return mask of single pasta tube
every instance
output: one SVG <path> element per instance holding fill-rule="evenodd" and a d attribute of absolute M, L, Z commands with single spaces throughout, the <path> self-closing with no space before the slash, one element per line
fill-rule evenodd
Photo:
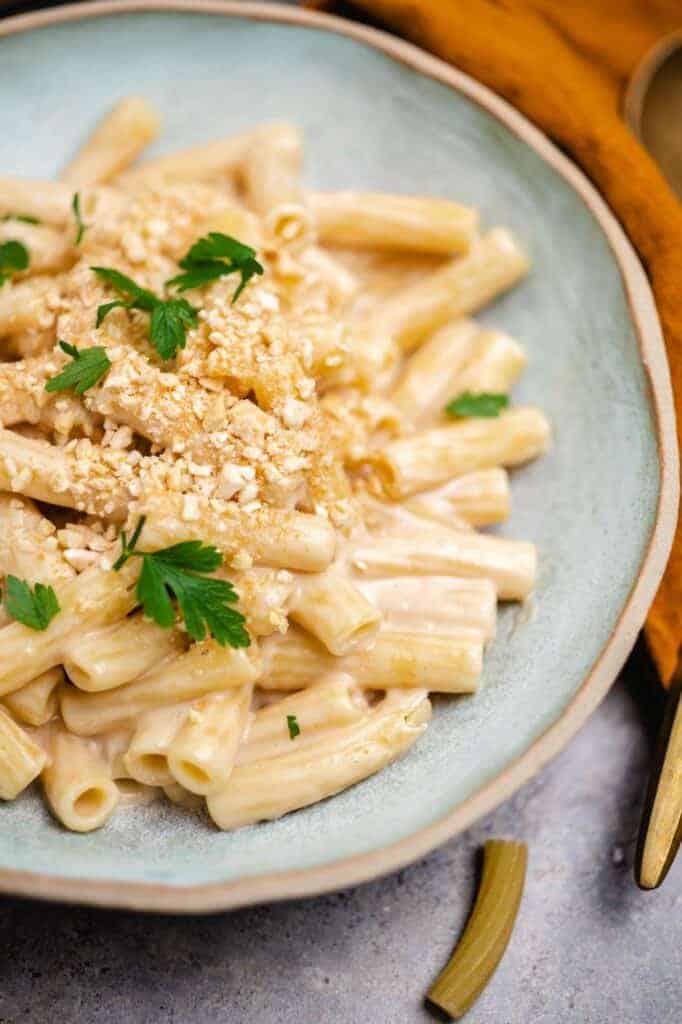
<path fill-rule="evenodd" d="M 205 543 L 214 545 L 231 558 L 246 551 L 259 565 L 310 572 L 321 572 L 333 561 L 336 547 L 336 532 L 330 522 L 322 516 L 285 509 L 266 507 L 246 513 L 236 501 L 224 502 L 217 512 L 214 501 L 197 498 L 197 519 L 189 523 L 183 519 L 183 499 L 182 495 L 147 496 L 136 505 L 135 514 L 146 514 L 147 520 L 141 541 L 152 550 L 199 536 Z M 2 482 L 0 467 L 0 487 Z"/>
<path fill-rule="evenodd" d="M 358 589 L 381 611 L 386 629 L 412 631 L 466 637 L 481 641 L 490 640 L 496 635 L 497 589 L 491 580 L 480 578 L 460 578 L 452 576 L 409 576 L 357 582 Z"/>
<path fill-rule="evenodd" d="M 46 276 L 36 276 L 22 281 L 5 283 L 0 291 L 0 338 L 17 336 L 25 332 L 37 331 L 41 346 L 45 331 L 50 333 L 50 343 L 54 344 L 55 310 L 59 301 L 59 279 Z"/>
<path fill-rule="evenodd" d="M 61 180 L 78 189 L 109 181 L 131 164 L 143 149 L 158 135 L 159 127 L 158 115 L 144 98 L 130 96 L 117 103 L 99 123 L 85 144 L 61 174 Z"/>
<path fill-rule="evenodd" d="M 37 727 L 45 724 L 56 714 L 58 706 L 58 688 L 64 681 L 64 675 L 61 668 L 55 667 L 43 673 L 14 692 L 6 695 L 2 702 L 7 707 L 14 717 L 23 723 Z"/>
<path fill-rule="evenodd" d="M 120 808 L 135 806 L 145 806 L 153 802 L 158 799 L 162 791 L 160 788 L 142 784 L 133 779 L 125 778 L 120 778 L 115 783 L 119 793 L 119 802 L 117 806 Z"/>
<path fill-rule="evenodd" d="M 454 530 L 426 529 L 420 534 L 374 538 L 370 543 L 361 543 L 352 551 L 351 564 L 356 571 L 364 576 L 430 575 L 443 576 L 480 577 L 493 581 L 500 600 L 523 600 L 528 597 L 534 586 L 537 562 L 536 548 L 532 543 L 476 533 L 472 531 L 460 532 Z"/>
<path fill-rule="evenodd" d="M 50 746 L 50 761 L 43 770 L 42 777 L 46 799 L 53 813 L 66 828 L 78 832 L 88 832 L 103 826 L 111 815 L 119 801 L 119 792 L 108 765 L 95 743 L 70 734 L 59 727 L 53 731 Z"/>
<path fill-rule="evenodd" d="M 374 335 L 391 337 L 405 352 L 412 351 L 429 335 L 447 322 L 473 313 L 515 284 L 527 271 L 529 266 L 527 257 L 507 229 L 495 228 L 479 240 L 466 255 L 451 262 L 424 279 L 409 287 L 401 289 L 372 315 L 367 326 Z"/>
<path fill-rule="evenodd" d="M 133 590 L 139 568 L 124 566 L 120 572 L 111 572 L 98 569 L 86 570 L 74 579 L 65 582 L 55 588 L 61 609 L 44 631 L 38 632 L 18 622 L 4 626 L 0 632 L 0 648 L 3 654 L 0 664 L 0 697 L 18 690 L 37 676 L 61 663 L 65 645 L 74 634 L 88 628 L 106 625 L 125 617 L 138 601 Z"/>
<path fill-rule="evenodd" d="M 153 708 L 140 716 L 134 733 L 127 751 L 123 757 L 123 767 L 129 777 L 147 785 L 162 786 L 170 784 L 173 780 L 168 761 L 169 750 L 173 741 L 189 712 L 189 707 L 184 704 L 179 706 Z"/>
<path fill-rule="evenodd" d="M 197 699 L 211 693 L 239 687 L 256 681 L 260 670 L 255 644 L 247 649 L 222 648 L 213 640 L 195 644 L 186 652 L 154 668 L 144 676 L 119 688 L 99 693 L 86 693 L 73 689 L 62 693 L 61 710 L 67 728 L 76 734 L 88 736 L 128 724 L 150 708 L 167 706 Z"/>
<path fill-rule="evenodd" d="M 475 350 L 470 360 L 463 368 L 453 371 L 448 380 L 450 391 L 447 398 L 453 398 L 465 391 L 476 392 L 508 393 L 525 368 L 528 361 L 526 353 L 522 346 L 508 335 L 499 330 L 481 331 L 475 342 Z"/>
<path fill-rule="evenodd" d="M 105 628 L 73 635 L 64 646 L 63 664 L 69 678 L 81 690 L 93 692 L 116 688 L 142 675 L 170 656 L 179 653 L 185 645 L 181 631 L 163 629 L 139 613 Z"/>
<path fill-rule="evenodd" d="M 300 186 L 300 178 L 302 159 L 302 135 L 296 126 L 288 124 L 272 125 L 271 130 L 258 133 L 245 155 L 241 168 L 241 173 L 246 199 L 251 208 L 263 217 L 267 233 L 278 242 L 290 249 L 302 248 L 312 237 L 312 217 L 303 202 Z"/>
<path fill-rule="evenodd" d="M 71 204 L 74 190 L 63 182 L 43 181 L 0 176 L 0 216 L 17 215 L 31 216 L 44 223 L 56 225 L 62 225 L 68 222 L 72 215 Z"/>
<path fill-rule="evenodd" d="M 333 655 L 344 655 L 368 646 L 379 631 L 381 615 L 376 608 L 358 589 L 351 580 L 331 571 L 300 580 L 297 594 L 290 607 L 290 617 L 318 638 Z"/>
<path fill-rule="evenodd" d="M 28 439 L 10 430 L 0 430 L 0 489 L 22 494 L 33 499 L 106 517 L 119 521 L 124 520 L 132 497 L 127 488 L 118 482 L 113 472 L 104 476 L 80 475 L 78 456 L 46 441 Z"/>
<path fill-rule="evenodd" d="M 321 736 L 317 743 L 278 757 L 237 766 L 224 790 L 208 796 L 207 806 L 210 816 L 221 830 L 231 830 L 264 820 L 271 820 L 291 811 L 322 800 L 366 778 L 392 762 L 412 745 L 426 729 L 431 713 L 431 706 L 424 690 L 390 695 L 361 720 Z"/>
<path fill-rule="evenodd" d="M 68 580 L 74 577 L 74 571 L 64 558 L 57 541 L 55 526 L 32 502 L 19 496 L 0 493 L 0 572 L 14 575 L 21 579 L 46 582 L 54 584 L 61 580 Z"/>
<path fill-rule="evenodd" d="M 505 521 L 509 517 L 511 500 L 508 474 L 503 468 L 495 467 L 465 474 L 450 481 L 434 492 L 423 496 L 427 498 L 432 497 L 449 505 L 456 515 L 475 527 L 487 526 Z"/>
<path fill-rule="evenodd" d="M 386 630 L 380 632 L 373 646 L 369 650 L 339 658 L 332 655 L 311 635 L 293 626 L 285 636 L 273 636 L 264 643 L 265 670 L 258 685 L 265 690 L 296 690 L 305 688 L 319 681 L 327 672 L 336 671 L 347 673 L 363 688 L 385 690 L 420 687 L 439 692 L 470 693 L 477 689 L 482 669 L 483 644 L 470 636 L 456 637 L 411 631 Z"/>
<path fill-rule="evenodd" d="M 0 362 L 0 427 L 21 426 L 24 437 L 28 425 L 37 426 L 48 432 L 54 432 L 63 436 L 70 436 L 75 432 L 91 437 L 101 432 L 101 418 L 86 410 L 81 398 L 64 392 L 54 395 L 45 391 L 45 384 L 63 368 L 64 360 L 51 351 L 15 362 Z M 44 435 L 38 434 L 39 439 L 45 440 Z"/>
<path fill-rule="evenodd" d="M 14 799 L 38 777 L 46 764 L 47 758 L 45 753 L 20 726 L 16 724 L 7 712 L 0 707 L 0 799 L 9 801 Z"/>
<path fill-rule="evenodd" d="M 237 171 L 258 129 L 222 139 L 200 144 L 146 161 L 138 167 L 129 170 L 119 176 L 117 183 L 122 186 L 136 188 L 141 186 L 171 184 L 175 182 L 198 180 L 204 181 L 221 177 L 229 177 Z"/>
<path fill-rule="evenodd" d="M 437 254 L 460 253 L 467 252 L 475 239 L 478 223 L 478 214 L 474 209 L 443 199 L 391 194 L 342 191 L 327 193 L 313 193 L 308 197 L 320 241 L 324 243 L 350 247 Z"/>
<path fill-rule="evenodd" d="M 308 688 L 288 696 L 255 712 L 247 737 L 238 750 L 236 764 L 244 764 L 275 757 L 293 750 L 292 743 L 296 742 L 296 749 L 318 739 L 321 731 L 357 721 L 365 715 L 368 709 L 368 703 L 364 694 L 356 685 L 352 677 L 344 673 L 334 672 Z M 301 733 L 293 741 L 290 734 L 288 718 L 294 716 Z"/>
<path fill-rule="evenodd" d="M 409 356 L 403 372 L 389 396 L 410 421 L 418 425 L 437 418 L 446 402 L 452 395 L 451 380 L 470 360 L 475 350 L 475 343 L 481 332 L 480 327 L 473 320 L 463 319 L 447 324 L 434 333 L 422 346 Z"/>
<path fill-rule="evenodd" d="M 190 792 L 203 796 L 219 791 L 227 784 L 233 769 L 237 753 L 247 725 L 253 686 L 248 685 L 232 693 L 214 694 L 195 702 L 177 733 L 171 742 L 168 751 L 168 764 L 172 778 Z"/>
<path fill-rule="evenodd" d="M 547 450 L 550 438 L 550 427 L 543 413 L 533 408 L 518 407 L 510 410 L 493 419 L 467 419 L 449 426 L 444 426 L 390 442 L 371 457 L 371 462 L 386 493 L 393 499 L 398 499 L 439 486 L 453 478 L 477 470 L 499 466 L 517 466 L 542 454 Z"/>
<path fill-rule="evenodd" d="M 23 244 L 29 252 L 29 266 L 23 276 L 56 272 L 62 270 L 73 260 L 71 239 L 64 230 L 57 230 L 53 227 L 13 221 L 4 222 L 0 218 L 0 244 L 6 241 L 15 240 Z"/>

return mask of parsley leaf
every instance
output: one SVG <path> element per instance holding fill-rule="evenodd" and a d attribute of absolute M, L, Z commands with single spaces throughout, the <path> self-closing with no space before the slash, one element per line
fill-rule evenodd
<path fill-rule="evenodd" d="M 71 204 L 76 223 L 77 231 L 75 242 L 76 246 L 80 245 L 84 234 L 89 226 L 85 224 L 82 218 L 80 206 L 80 195 L 77 191 L 73 196 Z"/>
<path fill-rule="evenodd" d="M 73 361 L 65 366 L 63 370 L 46 383 L 45 388 L 47 392 L 55 392 L 67 390 L 72 390 L 75 394 L 80 395 L 93 386 L 106 374 L 111 367 L 111 363 L 104 348 L 100 346 L 91 347 L 79 351 L 76 347 L 60 340 L 58 345 L 66 354 L 71 356 Z"/>
<path fill-rule="evenodd" d="M 506 394 L 496 393 L 473 393 L 466 390 L 445 405 L 445 412 L 450 416 L 456 418 L 465 417 L 494 418 L 499 416 L 500 412 L 508 406 L 510 400 Z"/>
<path fill-rule="evenodd" d="M 222 557 L 216 549 L 198 540 L 185 541 L 155 552 L 140 552 L 135 548 L 146 519 L 141 517 L 129 542 L 125 531 L 121 532 L 121 554 L 112 568 L 119 570 L 130 557 L 141 557 L 142 569 L 137 583 L 136 594 L 146 614 L 163 628 L 173 627 L 177 617 L 170 599 L 176 598 L 183 616 L 187 633 L 196 641 L 204 640 L 208 632 L 222 646 L 228 645 L 236 648 L 250 646 L 250 637 L 244 626 L 245 618 L 240 612 L 228 606 L 237 602 L 238 598 L 231 582 L 200 574 L 215 571 L 222 563 Z"/>
<path fill-rule="evenodd" d="M 6 579 L 7 591 L 5 602 L 9 614 L 15 619 L 33 630 L 44 631 L 58 612 L 60 608 L 56 595 L 52 587 L 36 583 L 32 592 L 28 582 L 20 580 L 16 577 L 8 574 Z"/>
<path fill-rule="evenodd" d="M 296 715 L 290 714 L 286 716 L 289 735 L 291 740 L 294 740 L 301 732 L 299 724 L 298 724 Z"/>
<path fill-rule="evenodd" d="M 152 311 L 150 337 L 151 342 L 163 359 L 170 359 L 176 354 L 177 350 L 185 347 L 186 341 L 186 330 L 188 326 L 196 327 L 198 323 L 197 310 L 184 299 L 173 298 L 158 303 Z"/>
<path fill-rule="evenodd" d="M 14 213 L 6 213 L 0 220 L 4 222 L 15 221 L 33 225 L 38 225 L 42 223 L 38 218 L 29 215 Z"/>
<path fill-rule="evenodd" d="M 29 254 L 27 249 L 21 242 L 14 240 L 10 240 L 0 244 L 0 287 L 11 277 L 14 272 L 27 269 L 29 265 Z"/>
<path fill-rule="evenodd" d="M 115 308 L 138 309 L 151 314 L 150 331 L 150 341 L 159 354 L 164 359 L 172 359 L 176 354 L 178 349 L 184 348 L 186 343 L 186 328 L 198 326 L 197 311 L 186 299 L 178 298 L 160 299 L 149 290 L 141 287 L 123 273 L 111 268 L 91 267 L 92 271 L 124 297 L 101 305 L 97 309 L 96 327 L 100 326 L 110 311 Z"/>
<path fill-rule="evenodd" d="M 186 272 L 168 281 L 167 285 L 176 287 L 182 291 L 202 286 L 222 276 L 236 273 L 240 274 L 240 282 L 231 301 L 234 303 L 253 276 L 263 274 L 263 267 L 256 258 L 256 250 L 232 237 L 219 232 L 211 232 L 194 244 L 178 265 Z"/>

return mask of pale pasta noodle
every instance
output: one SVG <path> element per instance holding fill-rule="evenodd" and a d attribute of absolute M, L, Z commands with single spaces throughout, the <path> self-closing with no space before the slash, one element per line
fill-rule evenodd
<path fill-rule="evenodd" d="M 0 800 L 15 800 L 39 777 L 54 818 L 76 833 L 100 828 L 118 808 L 166 798 L 182 813 L 204 807 L 221 830 L 254 825 L 324 799 L 384 768 L 419 740 L 431 717 L 430 693 L 474 695 L 480 684 L 486 645 L 495 640 L 498 601 L 527 601 L 536 585 L 537 557 L 533 543 L 479 532 L 510 517 L 510 471 L 548 450 L 551 429 L 540 409 L 510 404 L 510 393 L 528 360 L 521 340 L 473 318 L 482 307 L 518 283 L 530 268 L 525 248 L 505 227 L 479 228 L 480 212 L 449 197 L 311 190 L 303 184 L 304 140 L 298 128 L 285 122 L 264 125 L 135 164 L 140 152 L 158 134 L 159 118 L 143 97 L 116 102 L 55 183 L 0 177 L 0 245 L 10 261 L 0 300 Z"/>

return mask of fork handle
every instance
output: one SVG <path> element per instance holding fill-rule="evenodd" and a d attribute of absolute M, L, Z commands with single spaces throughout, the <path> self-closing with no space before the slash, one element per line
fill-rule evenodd
<path fill-rule="evenodd" d="M 669 695 L 657 743 L 640 829 L 635 864 L 635 879 L 640 888 L 650 890 L 660 886 L 672 864 L 682 839 L 682 680 L 678 679 Z"/>

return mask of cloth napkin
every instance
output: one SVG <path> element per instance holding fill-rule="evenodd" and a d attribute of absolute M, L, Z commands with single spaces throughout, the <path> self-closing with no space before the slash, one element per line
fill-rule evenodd
<path fill-rule="evenodd" d="M 325 0 L 311 0 L 309 7 L 367 20 L 404 36 L 481 81 L 521 111 L 573 158 L 599 189 L 638 251 L 653 288 L 667 346 L 677 410 L 678 433 L 682 438 L 682 206 L 651 159 L 626 126 L 621 115 L 623 91 L 632 71 L 646 52 L 663 34 L 682 29 L 682 0 L 418 0 L 358 0 L 351 5 Z M 682 643 L 682 531 L 678 525 L 672 555 L 645 627 L 647 642 L 664 686 L 669 684 L 676 669 Z"/>

